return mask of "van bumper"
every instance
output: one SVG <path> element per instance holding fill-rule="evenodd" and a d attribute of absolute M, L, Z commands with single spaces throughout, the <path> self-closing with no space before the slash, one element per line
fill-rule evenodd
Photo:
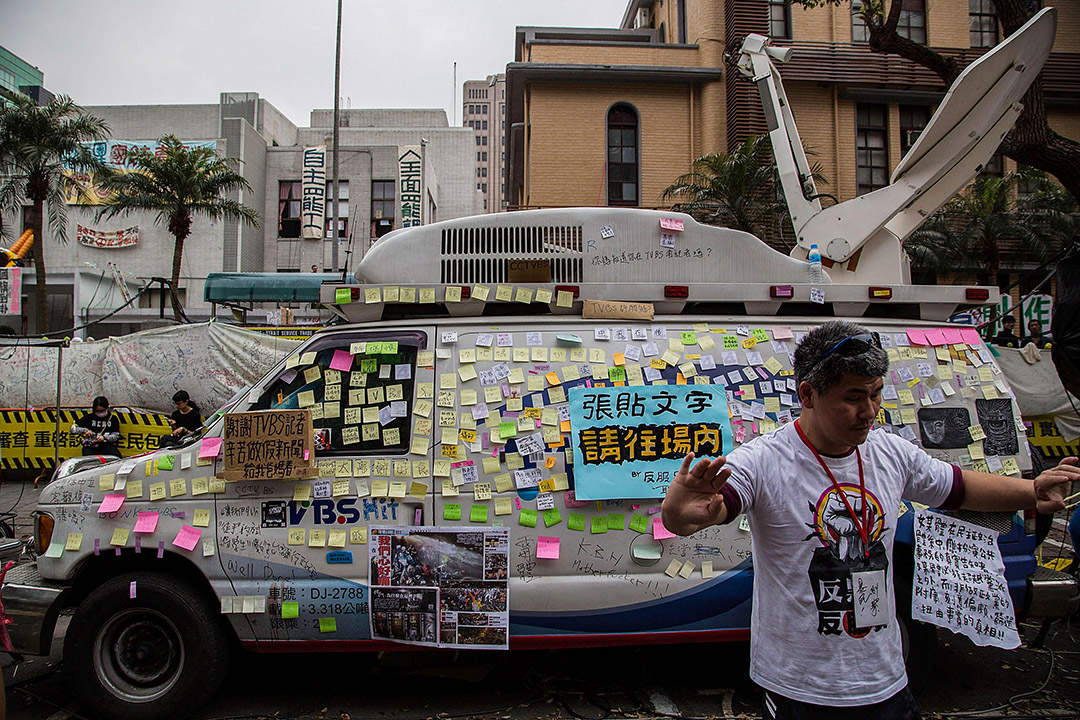
<path fill-rule="evenodd" d="M 1080 585 L 1076 578 L 1066 573 L 1039 566 L 1027 579 L 1028 591 L 1028 602 L 1024 612 L 1026 617 L 1047 618 L 1056 618 L 1069 617 L 1080 611 Z"/>
<path fill-rule="evenodd" d="M 36 563 L 29 563 L 13 567 L 8 573 L 0 593 L 6 615 L 13 621 L 6 626 L 15 653 L 34 655 L 49 655 L 57 619 L 64 604 L 64 599 L 70 588 L 49 583 L 41 578 Z"/>

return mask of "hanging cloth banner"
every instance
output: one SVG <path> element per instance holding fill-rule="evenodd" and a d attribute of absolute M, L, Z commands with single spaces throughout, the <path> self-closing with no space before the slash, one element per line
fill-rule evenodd
<path fill-rule="evenodd" d="M 139 227 L 135 226 L 115 231 L 98 231 L 77 224 L 77 239 L 80 244 L 91 247 L 106 248 L 118 248 L 135 246 L 138 242 Z"/>
<path fill-rule="evenodd" d="M 301 220 L 302 238 L 307 239 L 318 239 L 324 237 L 326 190 L 326 145 L 313 147 L 305 147 L 303 154 Z"/>

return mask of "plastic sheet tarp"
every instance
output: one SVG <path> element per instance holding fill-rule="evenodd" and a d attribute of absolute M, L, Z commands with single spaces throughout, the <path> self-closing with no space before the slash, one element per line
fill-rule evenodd
<path fill-rule="evenodd" d="M 174 408 L 170 397 L 178 390 L 187 390 L 205 416 L 216 410 L 240 390 L 252 384 L 298 345 L 298 341 L 278 338 L 216 322 L 210 322 L 150 330 L 119 337 L 73 344 L 62 350 L 60 405 L 66 407 L 89 407 L 95 396 L 105 395 L 113 405 L 170 413 Z M 57 404 L 57 347 L 0 346 L 0 407 L 13 408 L 51 407 Z"/>
<path fill-rule="evenodd" d="M 1080 415 L 1076 412 L 1080 407 L 1080 399 L 1066 393 L 1049 352 L 1041 351 L 1039 360 L 1030 365 L 1022 356 L 1021 349 L 994 347 L 994 351 L 998 354 L 998 364 L 1013 390 L 1022 416 L 1029 417 L 1051 414 L 1059 431 L 1066 441 L 1071 442 L 1080 436 Z"/>

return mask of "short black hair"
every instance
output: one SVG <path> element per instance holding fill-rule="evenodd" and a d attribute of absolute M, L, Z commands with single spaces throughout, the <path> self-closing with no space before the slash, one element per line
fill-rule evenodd
<path fill-rule="evenodd" d="M 1002 324 L 1012 325 L 1016 322 L 1014 317 L 1010 315 L 1007 315 L 1002 318 Z"/>
<path fill-rule="evenodd" d="M 879 347 L 862 343 L 850 344 L 820 360 L 845 339 L 869 333 L 866 328 L 853 323 L 841 321 L 831 321 L 811 330 L 798 345 L 795 351 L 794 371 L 798 385 L 807 380 L 818 393 L 824 393 L 846 374 L 851 374 L 864 377 L 881 377 L 887 372 L 889 364 L 887 353 Z M 846 351 L 849 345 L 857 352 Z"/>
<path fill-rule="evenodd" d="M 94 408 L 101 407 L 107 410 L 110 406 L 109 401 L 106 396 L 98 396 L 94 398 L 92 405 Z"/>

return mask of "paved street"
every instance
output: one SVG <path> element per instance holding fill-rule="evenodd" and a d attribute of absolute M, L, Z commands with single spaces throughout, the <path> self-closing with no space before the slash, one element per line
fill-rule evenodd
<path fill-rule="evenodd" d="M 210 704 L 188 717 L 192 720 L 227 718 L 431 718 L 437 715 L 493 718 L 712 717 L 757 715 L 759 698 L 747 676 L 748 648 L 741 644 L 555 651 L 388 654 L 378 657 L 339 654 L 269 655 L 238 654 L 222 690 Z M 911 683 L 927 718 L 959 718 L 972 711 L 991 711 L 982 717 L 1080 717 L 1080 617 L 1068 624 L 1059 622 L 1049 631 L 1046 650 L 1025 646 L 1013 652 L 973 647 L 967 640 L 939 630 L 936 647 L 921 656 Z M 33 658 L 13 668 L 10 657 L 0 653 L 11 719 L 16 720 L 63 720 L 82 717 L 79 706 L 71 696 L 60 665 L 61 641 L 56 641 L 51 658 Z M 19 534 L 30 533 L 27 513 L 37 494 L 28 482 L 17 505 Z M 7 482 L 0 489 L 0 507 L 7 510 L 20 497 L 19 483 Z M 1033 639 L 1038 627 L 1030 623 L 1023 628 L 1025 640 Z"/>

